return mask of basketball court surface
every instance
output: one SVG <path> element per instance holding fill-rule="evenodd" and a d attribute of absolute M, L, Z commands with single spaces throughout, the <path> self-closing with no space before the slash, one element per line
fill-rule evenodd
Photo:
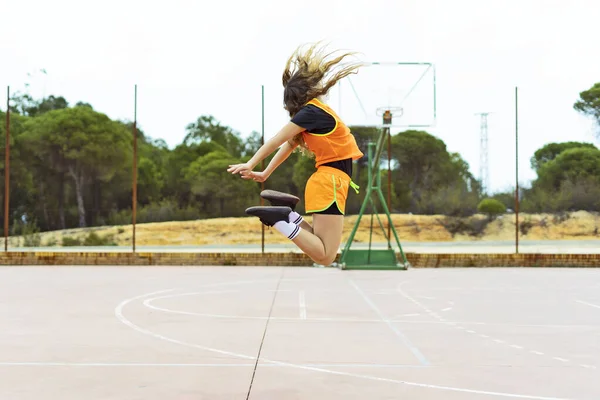
<path fill-rule="evenodd" d="M 591 269 L 458 269 L 411 269 L 407 271 L 343 271 L 328 268 L 254 267 L 0 267 L 0 400 L 92 400 L 311 399 L 600 399 L 600 270 Z"/>

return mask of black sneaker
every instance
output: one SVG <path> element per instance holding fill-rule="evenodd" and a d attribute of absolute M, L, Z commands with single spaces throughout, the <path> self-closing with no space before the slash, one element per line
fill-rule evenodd
<path fill-rule="evenodd" d="M 282 206 L 254 206 L 256 207 L 251 207 L 245 210 L 246 214 L 258 217 L 262 223 L 268 226 L 273 226 L 276 222 L 283 221 L 289 222 L 289 215 L 292 211 L 290 207 Z"/>
<path fill-rule="evenodd" d="M 291 208 L 291 210 L 295 210 L 296 205 L 300 200 L 299 198 L 290 194 L 285 193 L 272 190 L 263 190 L 260 194 L 262 198 L 267 200 L 274 206 L 286 206 Z"/>

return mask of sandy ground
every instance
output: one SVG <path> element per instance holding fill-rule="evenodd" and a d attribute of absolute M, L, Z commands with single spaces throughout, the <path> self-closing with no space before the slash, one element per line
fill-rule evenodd
<path fill-rule="evenodd" d="M 137 224 L 136 229 L 136 244 L 140 246 L 213 245 L 261 244 L 261 223 L 255 218 L 225 218 L 190 221 Z M 515 238 L 515 214 L 508 214 L 500 217 L 489 223 L 478 237 L 465 233 L 452 234 L 444 216 L 433 216 L 394 214 L 392 219 L 401 241 L 410 242 L 494 241 L 511 240 Z M 547 214 L 520 214 L 519 222 L 522 229 L 520 237 L 523 240 L 587 240 L 600 239 L 600 215 L 582 211 L 570 213 L 564 216 Z M 111 235 L 118 246 L 130 246 L 132 238 L 132 227 L 129 225 L 47 232 L 41 234 L 41 246 L 51 245 L 60 246 L 64 237 L 77 238 L 85 238 L 92 230 L 101 236 Z M 364 215 L 354 241 L 361 243 L 368 243 L 371 223 L 371 215 Z M 266 228 L 266 235 L 270 244 L 284 244 L 289 241 L 272 228 Z M 347 240 L 358 216 L 347 216 L 345 222 L 343 240 Z M 372 242 L 381 242 L 386 241 L 375 217 Z M 469 224 L 477 226 L 477 222 L 486 219 L 481 214 L 467 220 Z M 23 238 L 11 238 L 10 246 L 15 247 L 23 246 Z M 379 216 L 387 230 L 385 215 Z M 313 219 L 309 216 L 305 219 L 310 223 Z"/>

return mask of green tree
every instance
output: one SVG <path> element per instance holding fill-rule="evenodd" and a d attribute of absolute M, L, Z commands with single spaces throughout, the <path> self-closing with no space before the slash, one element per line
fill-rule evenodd
<path fill-rule="evenodd" d="M 580 180 L 595 179 L 600 185 L 600 150 L 593 148 L 573 148 L 561 152 L 553 161 L 545 163 L 538 171 L 538 178 L 535 183 L 535 185 L 550 191 L 559 190 L 562 183 L 568 181 L 575 183 Z"/>
<path fill-rule="evenodd" d="M 183 179 L 185 169 L 194 161 L 203 156 L 215 151 L 227 153 L 226 149 L 218 143 L 212 142 L 204 142 L 197 144 L 198 143 L 187 144 L 183 143 L 177 146 L 166 155 L 166 164 L 163 170 L 166 177 L 163 192 L 164 197 L 173 197 L 181 207 L 189 205 L 193 200 L 193 193 L 192 193 L 189 180 Z"/>
<path fill-rule="evenodd" d="M 30 110 L 35 110 L 38 104 L 29 93 L 24 93 L 17 91 L 11 95 L 10 100 L 10 109 L 11 113 L 17 113 L 24 116 L 30 116 Z"/>
<path fill-rule="evenodd" d="M 189 165 L 185 170 L 185 178 L 189 183 L 193 194 L 199 196 L 203 201 L 205 211 L 216 217 L 222 217 L 232 215 L 241 215 L 243 211 L 236 207 L 249 200 L 253 191 L 257 197 L 255 182 L 243 180 L 238 176 L 234 176 L 227 172 L 228 165 L 241 162 L 240 160 L 223 151 L 214 151 L 204 156 L 200 157 Z M 215 204 L 219 206 L 216 213 L 211 212 Z M 227 203 L 230 203 L 231 208 L 226 207 Z M 245 207 L 251 206 L 247 204 Z"/>
<path fill-rule="evenodd" d="M 11 111 L 22 115 L 34 117 L 49 111 L 63 109 L 68 107 L 68 102 L 64 97 L 51 95 L 40 100 L 35 100 L 30 94 L 26 93 L 17 92 L 11 96 Z"/>
<path fill-rule="evenodd" d="M 64 172 L 72 180 L 74 187 L 80 227 L 86 226 L 86 209 L 84 201 L 84 186 L 94 178 L 104 182 L 108 181 L 131 160 L 131 145 L 130 134 L 125 128 L 123 124 L 110 120 L 106 115 L 96 112 L 87 107 L 76 107 L 47 112 L 31 120 L 27 127 L 27 131 L 23 135 L 24 142 L 33 149 L 49 168 L 53 169 L 58 173 Z"/>
<path fill-rule="evenodd" d="M 138 202 L 142 205 L 160 201 L 165 194 L 164 191 L 166 184 L 166 179 L 169 150 L 165 141 L 161 139 L 155 140 L 145 136 L 142 130 L 139 131 L 138 148 L 139 159 L 138 164 Z"/>
<path fill-rule="evenodd" d="M 531 166 L 533 170 L 537 171 L 544 165 L 548 162 L 553 160 L 560 154 L 564 151 L 569 149 L 580 148 L 590 148 L 597 149 L 594 145 L 590 143 L 579 142 L 569 141 L 570 142 L 554 143 L 549 143 L 545 145 L 536 151 L 530 160 Z"/>
<path fill-rule="evenodd" d="M 598 194 L 600 190 L 600 150 L 587 146 L 570 148 L 561 152 L 552 160 L 544 163 L 537 171 L 538 177 L 532 183 L 531 188 L 523 190 L 522 200 L 522 210 L 526 212 L 555 212 L 569 210 L 586 210 L 593 211 L 599 209 Z"/>
<path fill-rule="evenodd" d="M 243 155 L 244 147 L 243 141 L 240 137 L 239 133 L 235 132 L 229 127 L 221 125 L 213 116 L 200 116 L 196 122 L 190 124 L 186 127 L 187 133 L 184 139 L 184 145 L 199 144 L 205 142 L 213 142 L 218 144 L 225 148 L 227 152 L 235 157 L 240 157 Z"/>
<path fill-rule="evenodd" d="M 33 221 L 36 207 L 36 192 L 34 180 L 34 171 L 31 165 L 31 161 L 18 145 L 20 138 L 25 130 L 25 126 L 29 118 L 15 113 L 11 113 L 10 118 L 10 188 L 11 190 L 10 195 L 9 222 L 19 219 L 26 215 Z M 2 156 L 0 156 L 0 173 L 2 177 L 0 180 L 0 204 L 4 204 L 4 190 L 5 162 L 4 151 L 2 151 Z M 5 124 L 6 118 L 6 113 L 0 111 L 0 142 L 3 150 L 5 146 L 6 136 Z M 4 224 L 4 213 L 0 213 L 0 221 Z"/>
<path fill-rule="evenodd" d="M 251 157 L 259 150 L 262 145 L 261 140 L 262 142 L 261 133 L 254 131 L 246 138 L 243 148 L 243 152 L 242 157 Z"/>
<path fill-rule="evenodd" d="M 435 213 L 441 212 L 456 213 L 467 213 L 469 209 L 474 211 L 477 204 L 477 198 L 479 191 L 479 185 L 470 172 L 468 165 L 458 153 L 449 153 L 443 141 L 428 133 L 423 131 L 408 130 L 400 133 L 392 138 L 392 153 L 397 165 L 393 174 L 396 190 L 396 196 L 409 201 L 402 207 L 412 212 Z M 465 201 L 470 198 L 467 209 L 457 209 L 444 211 L 438 207 L 442 204 L 439 200 L 451 192 L 457 200 Z"/>
<path fill-rule="evenodd" d="M 590 89 L 580 92 L 580 98 L 574 104 L 574 109 L 583 114 L 594 118 L 596 122 L 600 125 L 600 82 L 593 85 Z"/>
<path fill-rule="evenodd" d="M 68 108 L 68 103 L 64 97 L 60 96 L 56 97 L 52 95 L 37 102 L 37 108 L 30 110 L 30 116 L 36 116 L 54 110 L 58 110 Z"/>

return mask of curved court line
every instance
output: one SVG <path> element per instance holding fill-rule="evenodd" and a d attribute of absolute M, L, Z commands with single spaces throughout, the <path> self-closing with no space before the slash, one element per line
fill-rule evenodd
<path fill-rule="evenodd" d="M 523 327 L 555 328 L 559 329 L 564 328 L 569 328 L 600 329 L 600 325 L 542 324 L 503 323 L 472 321 L 452 321 L 410 320 L 396 319 L 399 317 L 407 317 L 418 316 L 418 314 L 404 314 L 388 320 L 393 323 L 399 322 L 403 323 L 426 324 L 452 324 L 488 326 Z M 202 317 L 232 319 L 254 319 L 263 320 L 268 317 L 254 316 L 245 316 L 221 314 L 201 313 L 189 312 L 158 307 L 150 304 L 152 302 L 159 299 L 193 295 L 209 294 L 209 292 L 186 292 L 187 293 L 155 297 L 145 301 L 144 305 L 155 310 L 170 313 Z M 340 322 L 381 322 L 381 320 L 375 319 L 351 319 L 324 317 L 313 317 L 305 319 L 307 321 Z M 253 280 L 249 281 L 241 281 L 201 285 L 201 287 L 223 286 L 263 282 L 270 282 L 273 280 Z M 270 317 L 274 320 L 291 321 L 299 320 L 301 318 L 285 317 Z M 236 290 L 210 292 L 210 294 L 242 292 L 246 291 L 242 289 Z M 283 280 L 292 281 L 301 280 L 315 280 L 311 278 L 284 278 Z M 281 292 L 295 292 L 298 290 L 292 289 L 278 290 Z M 403 281 L 402 285 L 409 282 L 411 281 Z M 342 291 L 346 293 L 351 293 L 351 291 Z M 453 305 L 455 302 L 448 302 Z M 266 290 L 270 292 L 273 290 Z"/>
<path fill-rule="evenodd" d="M 582 304 L 596 308 L 600 309 L 600 305 L 598 305 L 586 302 L 587 301 L 578 300 L 574 300 L 577 302 L 581 304 Z"/>
<path fill-rule="evenodd" d="M 176 297 L 194 295 L 229 293 L 240 292 L 234 289 L 229 291 L 193 292 L 164 296 L 152 297 L 144 300 L 143 304 L 147 307 L 154 310 L 169 313 L 199 317 L 230 319 L 239 319 L 266 320 L 268 317 L 258 316 L 248 316 L 221 314 L 201 313 L 189 311 L 175 310 L 168 308 L 157 306 L 151 303 L 157 300 Z M 415 323 L 430 323 L 441 324 L 444 322 L 434 321 L 422 321 L 395 319 L 387 319 L 383 320 L 379 319 L 340 318 L 326 317 L 308 317 L 304 318 L 296 317 L 271 317 L 270 320 L 291 321 L 326 322 L 345 322 L 368 323 L 374 323 L 389 322 L 394 323 L 398 322 Z M 409 317 L 418 316 L 421 314 L 405 314 L 397 317 Z"/>
<path fill-rule="evenodd" d="M 564 328 L 580 328 L 600 330 L 600 326 L 596 325 L 568 325 L 546 324 L 522 324 L 469 321 L 414 320 L 400 319 L 389 319 L 389 322 L 396 323 L 425 324 L 439 324 L 454 325 L 458 324 L 465 325 L 490 326 L 517 327 L 526 327 L 555 328 L 559 329 Z M 231 319 L 254 319 L 263 320 L 268 317 L 256 316 L 247 316 L 220 314 L 202 313 L 188 311 L 174 310 L 167 308 L 156 306 L 150 303 L 163 298 L 197 294 L 198 295 L 208 292 L 191 292 L 187 293 L 168 296 L 161 296 L 148 299 L 144 301 L 144 305 L 155 310 L 170 313 L 201 317 Z M 307 317 L 304 321 L 329 322 L 383 322 L 378 319 L 361 319 L 322 317 Z M 292 317 L 271 317 L 272 320 L 293 321 L 301 320 L 300 318 Z M 406 314 L 400 316 L 407 317 L 420 316 L 416 314 Z"/>
<path fill-rule="evenodd" d="M 287 367 L 335 375 L 390 383 L 401 384 L 409 386 L 458 392 L 488 395 L 502 397 L 516 398 L 536 400 L 567 400 L 567 399 L 526 395 L 461 388 L 418 383 L 379 377 L 331 370 L 322 368 L 312 367 L 272 360 L 265 359 L 263 358 L 262 362 Z M 153 337 L 172 343 L 188 347 L 230 356 L 250 360 L 256 360 L 255 357 L 200 345 L 186 342 L 164 336 L 141 327 L 133 323 L 123 315 L 123 308 L 128 304 L 139 299 L 161 293 L 172 291 L 175 289 L 168 289 L 136 296 L 126 299 L 117 305 L 114 311 L 117 318 L 124 324 L 138 332 Z"/>
<path fill-rule="evenodd" d="M 247 316 L 220 314 L 200 313 L 188 311 L 174 310 L 167 308 L 159 307 L 152 304 L 154 301 L 166 298 L 171 298 L 180 296 L 191 295 L 214 294 L 219 292 L 191 292 L 187 293 L 165 296 L 154 297 L 146 299 L 143 303 L 148 308 L 158 311 L 169 313 L 193 316 L 229 319 L 241 319 L 266 320 L 268 317 L 260 316 Z M 381 322 L 381 320 L 375 319 L 342 319 L 323 317 L 318 317 L 302 319 L 298 317 L 271 317 L 271 320 L 298 321 L 302 320 L 305 321 L 319 321 L 342 322 Z"/>

